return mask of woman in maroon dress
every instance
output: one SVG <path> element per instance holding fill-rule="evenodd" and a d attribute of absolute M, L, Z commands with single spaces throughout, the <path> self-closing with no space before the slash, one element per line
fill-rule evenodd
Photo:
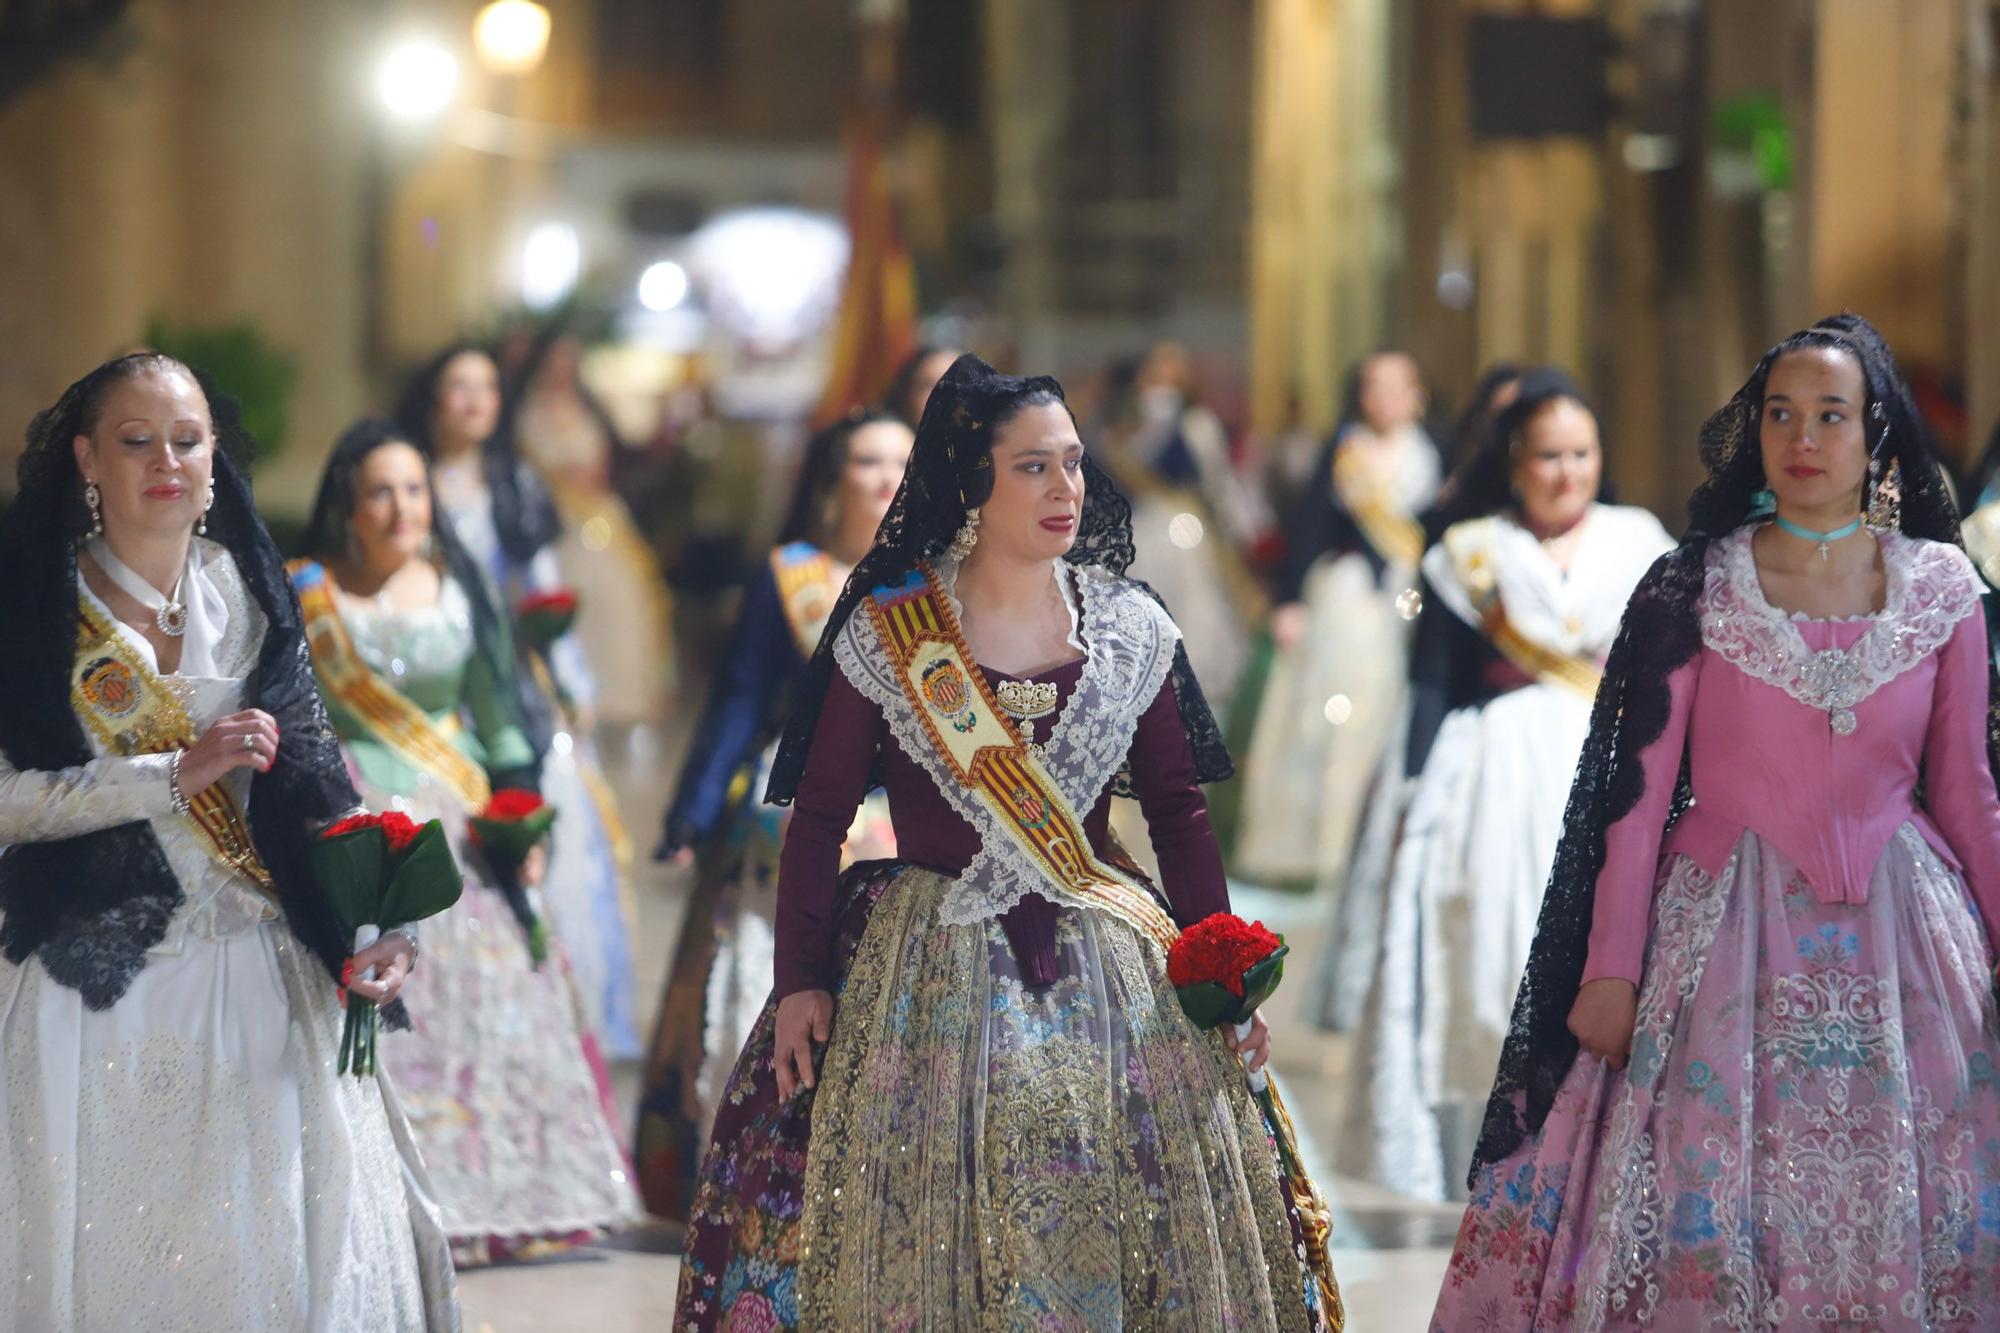
<path fill-rule="evenodd" d="M 1198 783 L 1227 774 L 1228 759 L 1169 617 L 1149 589 L 1121 575 L 1132 556 L 1128 506 L 1086 458 L 1056 382 L 1000 376 L 969 355 L 954 364 L 927 403 L 904 488 L 835 610 L 774 767 L 768 799 L 796 806 L 780 867 L 775 997 L 744 1051 L 723 1101 L 691 1221 L 676 1326 L 686 1328 L 1031 1326 L 1310 1329 L 1328 1323 L 1268 1134 L 1232 1051 L 1262 1065 L 1269 1036 L 1260 1018 L 1244 1042 L 1195 1030 L 1165 977 L 1163 946 L 1177 928 L 1229 907 L 1226 885 Z M 887 787 L 901 859 L 838 871 L 839 849 L 858 801 L 875 781 Z M 1139 798 L 1163 872 L 1163 895 L 1132 872 L 1105 830 L 1113 788 Z"/>

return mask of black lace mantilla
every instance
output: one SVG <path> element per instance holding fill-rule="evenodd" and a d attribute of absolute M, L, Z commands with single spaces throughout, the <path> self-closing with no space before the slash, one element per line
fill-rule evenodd
<path fill-rule="evenodd" d="M 1915 403 L 1886 342 L 1866 319 L 1840 314 L 1789 337 L 1766 353 L 1744 385 L 1702 428 L 1700 446 L 1708 477 L 1690 498 L 1690 529 L 1678 548 L 1655 562 L 1629 603 L 1605 669 L 1565 816 L 1565 823 L 1470 1175 L 1508 1156 L 1543 1124 L 1579 1049 L 1566 1024 L 1585 968 L 1597 884 L 1609 829 L 1635 808 L 1644 789 L 1640 755 L 1665 731 L 1671 709 L 1669 676 L 1701 650 L 1698 610 L 1710 544 L 1752 519 L 1753 497 L 1765 487 L 1758 430 L 1769 369 L 1785 353 L 1812 347 L 1836 347 L 1855 355 L 1865 374 L 1869 400 L 1866 411 L 1874 467 L 1869 498 L 1870 523 L 1926 540 L 1958 544 L 1959 517 Z M 2000 680 L 1991 681 L 1986 742 L 2000 774 Z M 1688 807 L 1689 785 L 1684 759 L 1667 827 Z"/>
<path fill-rule="evenodd" d="M 235 405 L 196 372 L 211 409 L 218 446 L 214 456 L 215 499 L 207 535 L 227 549 L 269 626 L 246 689 L 246 703 L 273 715 L 281 731 L 277 763 L 252 778 L 249 817 L 254 844 L 272 874 L 287 925 L 337 982 L 348 951 L 337 919 L 305 861 L 309 829 L 360 805 L 315 684 L 298 604 L 237 463 L 250 450 Z M 53 770 L 87 764 L 94 756 L 69 697 L 78 610 L 76 547 L 88 524 L 72 447 L 88 403 L 112 382 L 133 372 L 129 358 L 94 371 L 32 422 L 19 468 L 19 491 L 0 541 L 8 576 L 0 591 L 0 751 L 20 770 Z M 137 822 L 74 837 L 13 845 L 0 854 L 0 949 L 15 964 L 37 955 L 55 980 L 80 992 L 90 1009 L 107 1009 L 123 995 L 164 933 L 184 894 L 150 826 Z M 394 1026 L 406 1023 L 399 1003 L 384 1012 Z"/>
<path fill-rule="evenodd" d="M 974 355 L 960 356 L 932 391 L 919 424 L 906 475 L 869 551 L 849 576 L 810 662 L 772 766 L 765 800 L 783 806 L 794 800 L 824 698 L 835 673 L 833 647 L 848 618 L 874 588 L 899 581 L 919 565 L 945 551 L 970 509 L 982 503 L 992 490 L 991 444 L 995 432 L 1019 410 L 1039 403 L 1067 404 L 1055 378 L 1003 376 Z M 1135 557 L 1130 505 L 1103 470 L 1086 454 L 1083 463 L 1086 497 L 1076 539 L 1064 560 L 1078 567 L 1097 565 L 1122 578 Z M 1180 713 L 1196 759 L 1198 781 L 1215 783 L 1234 771 L 1219 729 L 1182 646 L 1176 646 L 1172 675 Z M 1126 779 L 1121 775 L 1112 790 L 1130 795 Z M 1140 586 L 1164 606 L 1157 593 L 1141 582 Z"/>

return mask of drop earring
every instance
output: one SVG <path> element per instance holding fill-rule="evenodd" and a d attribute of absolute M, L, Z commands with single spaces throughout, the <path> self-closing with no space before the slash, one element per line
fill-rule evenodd
<path fill-rule="evenodd" d="M 973 550 L 977 542 L 980 513 L 978 508 L 974 507 L 966 511 L 965 522 L 952 538 L 949 549 L 954 559 L 962 562 Z"/>
<path fill-rule="evenodd" d="M 196 534 L 204 538 L 207 534 L 209 512 L 213 509 L 215 498 L 214 481 L 212 477 L 208 487 L 206 504 L 196 527 Z"/>
<path fill-rule="evenodd" d="M 91 481 L 86 484 L 84 496 L 85 502 L 90 515 L 91 525 L 89 535 L 93 537 L 101 536 L 103 531 L 101 515 L 101 494 L 95 482 Z"/>

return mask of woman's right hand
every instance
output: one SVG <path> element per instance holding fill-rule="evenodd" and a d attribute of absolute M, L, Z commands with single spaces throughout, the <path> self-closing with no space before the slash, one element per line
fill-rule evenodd
<path fill-rule="evenodd" d="M 825 1043 L 829 1036 L 834 1007 L 832 995 L 823 989 L 793 992 L 779 1001 L 775 1022 L 773 1054 L 778 1091 L 781 1101 L 789 1101 L 799 1088 L 813 1088 L 816 1082 L 813 1064 L 813 1043 Z"/>
<path fill-rule="evenodd" d="M 1308 610 L 1302 602 L 1290 602 L 1277 607 L 1270 613 L 1269 628 L 1274 645 L 1281 651 L 1289 651 L 1298 645 L 1303 638 Z"/>
<path fill-rule="evenodd" d="M 250 709 L 218 718 L 182 756 L 179 768 L 179 788 L 184 797 L 192 798 L 235 769 L 247 767 L 267 773 L 276 759 L 279 733 L 275 718 L 261 710 Z"/>
<path fill-rule="evenodd" d="M 1629 1059 L 1636 1022 L 1637 993 L 1633 983 L 1623 979 L 1606 977 L 1588 982 L 1581 987 L 1568 1017 L 1568 1026 L 1584 1050 L 1605 1060 L 1613 1071 L 1623 1071 Z"/>

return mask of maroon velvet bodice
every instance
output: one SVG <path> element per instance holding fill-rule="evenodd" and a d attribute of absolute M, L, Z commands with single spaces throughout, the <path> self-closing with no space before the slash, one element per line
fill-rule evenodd
<path fill-rule="evenodd" d="M 836 671 L 820 715 L 799 788 L 780 863 L 775 975 L 777 995 L 831 987 L 830 946 L 841 849 L 878 754 L 901 860 L 949 875 L 960 873 L 980 850 L 979 834 L 955 810 L 922 767 L 895 743 L 883 713 Z M 1129 755 L 1133 789 L 1145 815 L 1171 913 L 1182 926 L 1229 908 L 1227 884 L 1170 677 L 1137 723 Z M 1047 899 L 1030 894 L 1004 916 L 1003 925 L 1026 980 L 1045 983 L 1054 979 L 1056 906 Z M 1082 659 L 1023 679 L 1055 683 L 1059 698 L 1057 712 L 1036 722 L 1037 734 L 1045 739 L 1077 686 L 1084 663 Z M 1101 856 L 1106 848 L 1110 798 L 1107 792 L 1085 816 L 1085 832 Z M 982 667 L 991 683 L 1017 678 Z"/>

